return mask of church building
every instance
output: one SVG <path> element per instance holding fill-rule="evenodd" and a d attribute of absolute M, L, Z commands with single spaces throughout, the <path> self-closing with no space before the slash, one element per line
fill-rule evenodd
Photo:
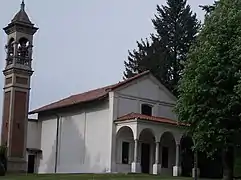
<path fill-rule="evenodd" d="M 178 124 L 172 111 L 176 99 L 159 81 L 148 72 L 145 72 L 134 77 L 122 82 L 68 97 L 30 112 L 31 114 L 38 113 L 38 122 L 31 121 L 31 126 L 28 133 L 28 142 L 36 142 L 33 144 L 29 143 L 27 148 L 40 149 L 42 153 L 38 154 L 38 163 L 37 167 L 39 173 L 50 173 L 54 172 L 71 173 L 92 173 L 115 172 L 125 172 L 150 173 L 157 174 L 161 172 L 172 175 L 177 175 L 180 168 L 179 158 L 180 154 L 180 142 L 184 134 L 181 124 Z"/>
<path fill-rule="evenodd" d="M 4 30 L 8 36 L 6 65 L 3 73 L 5 77 L 1 144 L 8 146 L 8 171 L 26 171 L 30 173 L 138 173 L 160 174 L 175 176 L 191 176 L 193 171 L 193 152 L 191 151 L 192 141 L 190 137 L 185 136 L 185 129 L 187 125 L 179 123 L 173 110 L 177 98 L 167 89 L 148 71 L 142 73 L 121 82 L 67 97 L 29 112 L 29 102 L 30 80 L 33 73 L 32 67 L 33 37 L 38 29 L 30 20 L 25 11 L 25 5 L 23 1 L 20 10 Z M 208 168 L 213 168 L 215 162 L 206 164 L 201 158 L 198 164 L 199 173 L 204 176 Z M 28 114 L 38 114 L 38 119 L 29 119 Z"/>

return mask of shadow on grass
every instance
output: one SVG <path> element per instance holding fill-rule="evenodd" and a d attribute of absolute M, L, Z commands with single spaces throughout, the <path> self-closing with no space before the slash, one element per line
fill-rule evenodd
<path fill-rule="evenodd" d="M 3 177 L 3 180 L 126 180 L 126 179 L 133 180 L 143 179 L 148 180 L 155 180 L 159 179 L 164 180 L 191 180 L 191 178 L 177 177 L 176 178 L 172 177 L 168 177 L 152 175 L 136 174 L 55 174 L 57 175 L 49 174 L 45 174 L 43 175 L 17 175 L 19 176 L 10 175 L 6 176 L 5 179 Z"/>

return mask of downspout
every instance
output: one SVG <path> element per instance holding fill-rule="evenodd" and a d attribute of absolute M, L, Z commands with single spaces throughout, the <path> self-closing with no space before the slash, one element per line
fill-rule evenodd
<path fill-rule="evenodd" d="M 84 119 L 85 117 L 84 124 L 84 146 L 85 144 L 84 149 L 84 155 L 83 164 L 85 164 L 86 152 L 86 128 L 87 130 L 86 124 L 87 126 L 86 119 L 86 110 L 84 113 Z"/>
<path fill-rule="evenodd" d="M 59 143 L 59 131 L 60 117 L 58 114 L 55 114 L 56 118 L 57 116 L 57 120 L 56 135 L 56 143 L 55 158 L 55 167 L 54 172 L 57 173 L 58 160 L 58 156 L 59 152 L 58 153 L 59 147 L 58 149 Z"/>

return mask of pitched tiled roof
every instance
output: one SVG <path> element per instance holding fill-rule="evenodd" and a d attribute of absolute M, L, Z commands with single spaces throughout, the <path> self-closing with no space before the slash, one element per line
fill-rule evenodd
<path fill-rule="evenodd" d="M 29 24 L 32 24 L 26 12 L 25 11 L 25 3 L 22 1 L 21 7 L 19 12 L 16 14 L 12 20 L 12 22 L 21 22 Z"/>
<path fill-rule="evenodd" d="M 178 122 L 167 118 L 152 116 L 145 115 L 137 113 L 131 113 L 126 115 L 125 115 L 118 118 L 117 119 L 116 121 L 118 122 L 119 121 L 124 121 L 133 119 L 137 119 L 150 121 L 163 123 L 173 125 L 177 125 L 186 126 L 186 125 L 182 123 L 178 123 Z"/>
<path fill-rule="evenodd" d="M 81 103 L 88 102 L 108 97 L 108 93 L 120 87 L 125 85 L 130 82 L 146 75 L 150 73 L 149 71 L 145 71 L 145 72 L 139 74 L 133 77 L 118 83 L 108 86 L 96 89 L 79 94 L 70 96 L 61 100 L 58 101 L 42 107 L 32 111 L 28 114 L 31 114 L 38 113 L 46 111 L 53 110 L 66 107 L 73 105 L 79 104 Z"/>

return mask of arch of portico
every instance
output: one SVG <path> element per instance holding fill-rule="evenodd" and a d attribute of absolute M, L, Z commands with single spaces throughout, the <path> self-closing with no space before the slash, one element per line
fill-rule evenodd
<path fill-rule="evenodd" d="M 183 135 L 183 131 L 180 127 L 158 123 L 152 123 L 139 121 L 135 121 L 129 122 L 128 121 L 124 123 L 123 122 L 116 124 L 117 142 L 117 162 L 118 166 L 117 171 L 120 172 L 148 173 L 172 175 L 176 176 L 180 175 L 180 165 L 179 161 L 180 153 L 180 142 Z M 121 163 L 121 158 L 123 147 L 121 147 L 121 142 L 129 139 L 130 144 L 130 148 L 129 159 L 128 165 Z M 166 155 L 168 157 L 162 157 Z"/>
<path fill-rule="evenodd" d="M 177 143 L 175 138 L 172 132 L 170 131 L 166 131 L 161 135 L 160 140 L 159 161 L 158 161 L 161 165 L 161 173 L 167 175 L 171 175 L 172 173 L 173 168 L 176 164 L 176 147 Z"/>
<path fill-rule="evenodd" d="M 126 173 L 130 172 L 131 168 L 131 163 L 135 160 L 133 159 L 134 157 L 134 134 L 135 134 L 132 128 L 133 127 L 126 125 L 128 126 L 119 126 L 117 130 L 116 139 L 116 170 L 117 172 Z M 123 145 L 129 146 L 128 149 L 128 154 L 127 154 L 121 151 L 123 151 Z"/>
<path fill-rule="evenodd" d="M 185 135 L 185 131 L 179 126 L 143 121 L 139 121 L 128 121 L 116 123 L 116 168 L 117 172 L 151 173 L 177 176 L 181 175 L 186 176 L 192 176 L 193 172 L 194 155 L 191 148 L 193 144 L 192 138 Z M 205 155 L 201 153 L 198 153 L 198 173 L 203 177 L 210 175 L 214 176 L 216 170 L 216 177 L 220 174 L 222 175 L 222 170 L 218 158 L 214 161 L 207 159 Z M 210 173 L 208 169 L 213 169 Z"/>
<path fill-rule="evenodd" d="M 152 173 L 153 169 L 154 159 L 155 153 L 155 146 L 154 146 L 156 141 L 155 134 L 152 129 L 148 128 L 146 128 L 141 130 L 138 140 L 139 147 L 138 150 L 138 156 L 141 168 L 141 172 L 144 173 Z"/>

